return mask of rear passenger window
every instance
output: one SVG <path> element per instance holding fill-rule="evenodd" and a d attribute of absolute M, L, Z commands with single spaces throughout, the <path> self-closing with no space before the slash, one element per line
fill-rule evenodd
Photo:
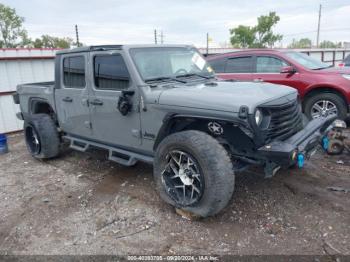
<path fill-rule="evenodd" d="M 258 58 L 257 56 L 256 69 L 257 73 L 280 73 L 281 68 L 288 65 L 288 64 L 280 59 L 274 57 L 264 56 L 259 56 Z"/>
<path fill-rule="evenodd" d="M 85 79 L 85 60 L 83 56 L 76 56 L 74 57 L 68 57 L 64 58 L 63 63 L 63 80 L 65 87 L 70 88 L 81 88 L 85 87 L 86 84 Z"/>
<path fill-rule="evenodd" d="M 95 85 L 97 89 L 120 90 L 127 89 L 129 85 L 129 74 L 125 63 L 121 55 L 117 54 L 115 55 L 101 55 L 95 56 L 94 61 L 94 79 Z"/>
<path fill-rule="evenodd" d="M 252 57 L 237 57 L 235 58 L 229 58 L 227 61 L 225 72 L 228 73 L 252 73 Z"/>
<path fill-rule="evenodd" d="M 209 63 L 216 73 L 224 73 L 225 71 L 226 60 L 225 58 L 223 59 L 218 59 L 209 61 Z"/>

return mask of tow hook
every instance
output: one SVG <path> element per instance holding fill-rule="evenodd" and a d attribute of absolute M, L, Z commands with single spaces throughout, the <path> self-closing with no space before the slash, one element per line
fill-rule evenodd
<path fill-rule="evenodd" d="M 305 157 L 303 153 L 298 153 L 297 159 L 297 163 L 299 168 L 303 168 L 305 159 Z"/>

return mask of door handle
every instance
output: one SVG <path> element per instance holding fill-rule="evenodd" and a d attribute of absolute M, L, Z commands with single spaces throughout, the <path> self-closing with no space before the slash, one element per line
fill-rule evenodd
<path fill-rule="evenodd" d="M 89 105 L 90 104 L 98 106 L 102 106 L 103 104 L 103 102 L 101 100 L 97 99 L 96 99 L 92 101 L 89 101 Z"/>
<path fill-rule="evenodd" d="M 73 100 L 73 99 L 69 97 L 66 97 L 62 99 L 62 101 L 67 102 L 72 102 Z"/>
<path fill-rule="evenodd" d="M 263 82 L 263 79 L 261 78 L 257 78 L 252 80 L 255 82 Z"/>

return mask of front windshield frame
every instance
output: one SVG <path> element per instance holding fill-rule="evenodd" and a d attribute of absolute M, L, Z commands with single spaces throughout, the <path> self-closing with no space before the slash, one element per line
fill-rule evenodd
<path fill-rule="evenodd" d="M 196 75 L 203 79 L 208 78 L 215 77 L 214 71 L 206 60 L 196 48 L 192 47 L 135 47 L 129 49 L 129 53 L 134 64 L 141 78 L 145 82 L 150 81 L 158 79 L 174 79 L 188 76 L 192 75 Z M 203 70 L 198 70 L 194 72 L 192 71 L 185 71 L 187 72 L 182 71 L 181 73 L 175 74 L 177 72 L 173 72 L 170 74 L 164 74 L 154 75 L 150 77 L 147 77 L 140 67 L 140 65 L 136 59 L 136 54 L 144 51 L 149 52 L 161 52 L 172 51 L 177 52 L 181 51 L 181 49 L 187 52 L 193 52 L 194 56 L 196 53 L 196 57 L 204 63 L 202 69 Z"/>
<path fill-rule="evenodd" d="M 288 58 L 292 60 L 306 68 L 312 70 L 318 70 L 328 68 L 332 66 L 307 55 L 303 53 L 291 51 L 285 53 Z"/>

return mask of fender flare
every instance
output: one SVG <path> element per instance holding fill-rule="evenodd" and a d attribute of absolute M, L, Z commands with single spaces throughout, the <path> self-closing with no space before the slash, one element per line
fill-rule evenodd
<path fill-rule="evenodd" d="M 163 119 L 163 123 L 160 129 L 159 130 L 153 147 L 154 151 L 155 151 L 160 143 L 168 134 L 172 133 L 170 129 L 171 129 L 173 123 L 177 120 L 181 119 L 191 120 L 191 123 L 186 122 L 186 124 L 182 127 L 184 128 L 189 124 L 193 123 L 194 121 L 198 121 L 202 120 L 206 121 L 210 120 L 215 121 L 220 121 L 229 122 L 233 124 L 242 125 L 246 127 L 246 128 L 250 128 L 248 124 L 244 120 L 237 118 L 216 118 L 200 115 L 186 114 L 168 113 Z"/>

